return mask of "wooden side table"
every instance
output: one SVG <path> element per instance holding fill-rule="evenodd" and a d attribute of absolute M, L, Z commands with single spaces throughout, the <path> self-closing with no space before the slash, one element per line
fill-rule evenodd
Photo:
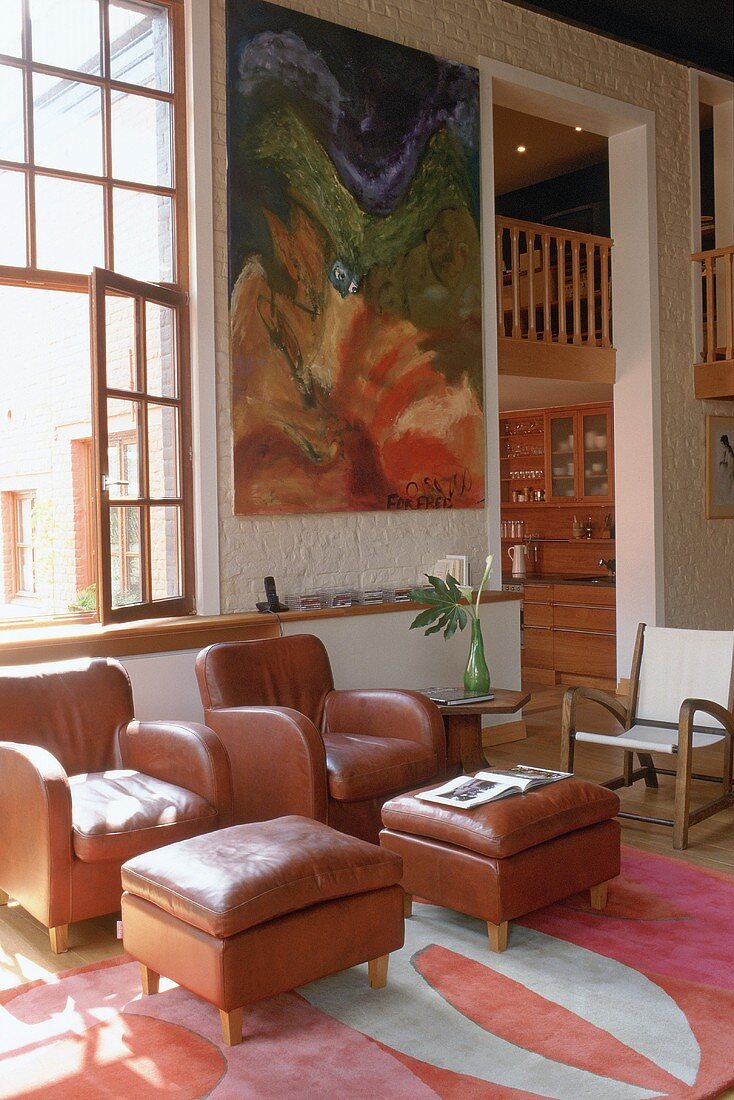
<path fill-rule="evenodd" d="M 437 705 L 443 718 L 447 741 L 447 774 L 451 776 L 458 774 L 474 772 L 486 767 L 488 763 L 484 755 L 482 745 L 482 716 L 490 714 L 515 714 L 530 701 L 531 695 L 526 692 L 493 688 L 494 700 L 467 704 Z"/>

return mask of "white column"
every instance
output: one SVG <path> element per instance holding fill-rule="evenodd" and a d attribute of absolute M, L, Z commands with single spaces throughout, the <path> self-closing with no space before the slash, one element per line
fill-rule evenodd
<path fill-rule="evenodd" d="M 714 181 L 715 222 L 715 240 L 717 248 L 731 245 L 734 240 L 734 99 L 716 104 L 713 109 Z"/>
<path fill-rule="evenodd" d="M 214 267 L 211 100 L 210 12 L 207 0 L 196 0 L 186 6 L 187 75 L 188 167 L 190 248 L 190 276 L 192 434 L 194 489 L 196 584 L 196 601 L 198 614 L 217 614 L 219 610 L 219 552 L 216 427 L 216 391 L 214 313 Z"/>
<path fill-rule="evenodd" d="M 614 345 L 617 349 L 615 399 L 615 487 L 617 585 L 617 642 L 618 676 L 628 676 L 638 621 L 661 625 L 664 620 L 659 345 L 658 263 L 654 149 L 654 121 L 609 137 L 611 232 L 614 242 L 612 257 Z"/>
<path fill-rule="evenodd" d="M 482 271 L 484 371 L 485 461 L 485 510 L 489 551 L 494 554 L 494 564 L 489 586 L 492 590 L 501 588 L 502 572 L 500 500 L 498 361 L 496 287 L 495 212 L 492 77 L 480 71 L 481 165 Z"/>

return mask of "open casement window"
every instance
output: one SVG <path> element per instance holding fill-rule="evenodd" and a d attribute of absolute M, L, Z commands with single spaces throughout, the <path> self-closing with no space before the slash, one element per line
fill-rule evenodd
<path fill-rule="evenodd" d="M 194 611 L 191 512 L 191 460 L 188 377 L 181 364 L 186 363 L 186 296 L 181 292 L 95 268 L 91 280 L 95 481 L 99 535 L 98 581 L 100 621 L 107 623 L 150 617 L 183 615 Z"/>

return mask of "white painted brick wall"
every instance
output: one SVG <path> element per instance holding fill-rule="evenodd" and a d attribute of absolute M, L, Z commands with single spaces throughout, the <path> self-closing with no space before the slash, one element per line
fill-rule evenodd
<path fill-rule="evenodd" d="M 662 407 L 664 470 L 664 542 L 667 622 L 671 625 L 734 627 L 734 586 L 732 578 L 734 520 L 705 521 L 705 412 L 727 411 L 726 404 L 696 402 L 693 397 L 691 286 L 688 74 L 685 67 L 498 0 L 404 0 L 399 5 L 381 0 L 353 3 L 342 0 L 323 0 L 319 3 L 290 3 L 285 6 L 475 66 L 483 55 L 655 111 L 656 115 Z M 226 246 L 226 117 L 224 0 L 211 0 L 216 310 L 222 610 L 228 611 L 251 608 L 265 572 L 275 574 L 282 590 L 334 581 L 361 584 L 412 581 L 445 552 L 468 552 L 476 569 L 487 550 L 483 512 L 407 514 L 365 513 L 351 515 L 245 518 L 232 515 L 232 460 L 230 430 Z M 490 440 L 496 435 L 497 425 L 489 424 Z"/>

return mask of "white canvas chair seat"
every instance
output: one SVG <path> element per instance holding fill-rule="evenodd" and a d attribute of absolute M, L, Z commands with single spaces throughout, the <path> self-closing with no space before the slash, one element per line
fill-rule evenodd
<path fill-rule="evenodd" d="M 616 697 L 590 687 L 571 687 L 564 698 L 561 738 L 561 770 L 573 772 L 575 743 L 584 742 L 623 750 L 624 773 L 602 784 L 611 789 L 630 786 L 641 778 L 649 788 L 658 788 L 658 775 L 675 775 L 675 801 L 673 819 L 626 812 L 619 815 L 673 826 L 673 845 L 677 850 L 687 847 L 689 827 L 734 804 L 734 632 L 650 627 L 640 623 L 632 664 L 628 707 Z M 577 729 L 577 705 L 583 699 L 605 708 L 621 726 L 619 732 L 598 733 Z M 723 765 L 721 777 L 692 772 L 692 758 L 696 750 L 724 742 Z M 690 810 L 691 779 L 721 782 L 721 796 Z M 654 764 L 652 755 L 666 754 L 676 761 L 669 769 Z M 646 808 L 654 800 L 646 799 Z"/>
<path fill-rule="evenodd" d="M 629 729 L 617 734 L 603 734 L 576 730 L 575 740 L 612 746 L 636 752 L 676 754 L 678 747 L 679 729 L 662 726 L 635 724 Z M 694 732 L 691 746 L 695 749 L 709 746 L 721 742 L 724 738 L 724 733 L 719 734 Z"/>

